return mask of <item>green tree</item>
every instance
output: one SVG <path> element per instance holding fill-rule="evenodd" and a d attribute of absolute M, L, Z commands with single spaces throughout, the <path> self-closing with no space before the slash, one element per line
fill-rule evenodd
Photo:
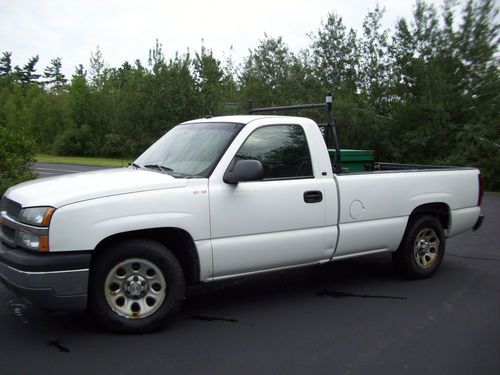
<path fill-rule="evenodd" d="M 393 155 L 402 161 L 416 163 L 431 163 L 447 154 L 450 131 L 449 115 L 446 108 L 447 89 L 446 76 L 443 72 L 442 63 L 438 53 L 440 49 L 441 32 L 435 8 L 422 1 L 417 1 L 413 16 L 413 24 L 411 30 L 405 20 L 399 20 L 391 49 L 394 61 L 393 78 L 395 84 L 394 93 L 397 100 L 393 102 L 391 112 L 394 121 L 392 125 L 393 143 Z"/>
<path fill-rule="evenodd" d="M 44 78 L 46 79 L 45 83 L 49 88 L 52 92 L 59 93 L 66 89 L 66 86 L 68 81 L 65 77 L 61 70 L 62 66 L 61 58 L 56 58 L 51 60 L 51 64 L 45 68 L 44 73 Z"/>
<path fill-rule="evenodd" d="M 295 56 L 289 49 L 282 37 L 273 38 L 265 34 L 264 38 L 255 49 L 251 50 L 249 55 L 245 60 L 243 68 L 239 78 L 243 98 L 254 99 L 257 106 L 261 106 L 280 105 L 292 103 L 308 96 L 307 71 L 302 60 Z"/>
<path fill-rule="evenodd" d="M 86 80 L 85 76 L 76 74 L 72 78 L 69 91 L 68 103 L 72 121 L 77 127 L 87 124 L 91 121 L 92 112 L 91 103 L 91 92 Z"/>
<path fill-rule="evenodd" d="M 5 78 L 10 78 L 12 75 L 12 62 L 11 60 L 12 52 L 3 52 L 1 57 L 0 60 L 0 79 Z"/>
<path fill-rule="evenodd" d="M 196 88 L 201 99 L 197 101 L 197 106 L 201 104 L 201 107 L 198 112 L 202 116 L 218 114 L 222 114 L 224 111 L 225 90 L 224 83 L 225 74 L 221 66 L 221 62 L 213 56 L 213 52 L 209 49 L 207 50 L 203 44 L 200 53 L 196 52 L 193 63 L 194 67 L 194 77 L 196 84 Z"/>
<path fill-rule="evenodd" d="M 67 96 L 61 93 L 51 92 L 47 93 L 42 91 L 32 99 L 27 108 L 27 119 L 28 123 L 25 126 L 25 130 L 35 142 L 36 151 L 46 153 L 50 153 L 54 152 L 54 143 L 60 134 L 64 133 L 64 131 L 72 125 L 67 102 Z"/>
<path fill-rule="evenodd" d="M 196 117 L 197 109 L 194 104 L 196 99 L 196 89 L 195 80 L 191 71 L 192 61 L 188 53 L 182 56 L 176 53 L 175 57 L 167 62 L 163 61 L 158 61 L 153 68 L 153 72 L 147 76 L 146 83 L 146 94 L 148 98 L 145 109 L 145 120 L 147 128 L 147 135 L 153 139 L 157 138 L 173 126 L 188 119 Z"/>
<path fill-rule="evenodd" d="M 174 58 L 166 59 L 162 44 L 156 40 L 145 66 L 138 60 L 133 64 L 126 62 L 117 68 L 107 67 L 99 48 L 91 55 L 89 73 L 79 64 L 66 90 L 60 58 L 53 59 L 45 71 L 46 88 L 42 89 L 36 69 L 37 55 L 21 68 L 12 66 L 11 52 L 4 52 L 0 57 L 0 127 L 30 136 L 38 150 L 48 150 L 53 146 L 58 152 L 85 155 L 136 155 L 174 125 L 185 120 L 210 114 L 243 113 L 246 108 L 246 100 L 252 98 L 256 107 L 322 101 L 326 92 L 333 91 L 335 120 L 343 147 L 375 149 L 379 158 L 387 161 L 480 166 L 488 188 L 500 189 L 498 166 L 498 117 L 500 102 L 498 7 L 493 0 L 467 0 L 462 10 L 456 0 L 443 0 L 441 13 L 423 0 L 415 2 L 412 19 L 400 19 L 391 31 L 382 28 L 383 9 L 377 7 L 366 15 L 361 35 L 346 28 L 339 14 L 331 13 L 323 24 L 310 36 L 310 47 L 294 54 L 281 37 L 273 38 L 266 35 L 237 67 L 230 58 L 222 64 L 205 45 L 193 55 L 176 53 Z M 292 113 L 325 121 L 324 111 L 305 110 Z"/>
<path fill-rule="evenodd" d="M 222 80 L 222 84 L 224 88 L 224 109 L 222 114 L 226 114 L 231 115 L 244 113 L 247 107 L 247 103 L 241 99 L 240 87 L 237 82 L 238 72 L 238 67 L 236 66 L 232 56 L 233 48 L 231 45 L 228 55 L 223 59 L 222 69 L 224 73 Z"/>
<path fill-rule="evenodd" d="M 93 104 L 92 92 L 81 69 L 73 75 L 69 88 L 66 104 L 67 108 L 65 126 L 59 131 L 54 144 L 54 149 L 57 155 L 78 155 L 82 156 L 87 155 L 98 155 L 99 145 L 102 139 L 98 139 L 97 135 L 93 134 L 89 124 L 94 121 Z"/>
<path fill-rule="evenodd" d="M 377 4 L 375 10 L 369 12 L 363 23 L 363 37 L 360 43 L 360 56 L 359 85 L 362 92 L 366 95 L 369 102 L 376 112 L 380 114 L 387 114 L 390 97 L 389 89 L 391 85 L 391 78 L 390 74 L 392 63 L 389 55 L 388 30 L 382 30 L 382 21 L 385 10 L 380 8 Z"/>
<path fill-rule="evenodd" d="M 150 67 L 154 70 L 155 66 L 159 66 L 165 62 L 165 57 L 163 51 L 163 47 L 157 38 L 155 42 L 155 46 L 151 49 L 149 49 L 149 54 L 148 63 Z"/>
<path fill-rule="evenodd" d="M 75 69 L 74 75 L 79 76 L 80 76 L 86 79 L 87 77 L 87 72 L 82 64 L 79 64 Z"/>
<path fill-rule="evenodd" d="M 19 82 L 28 87 L 30 84 L 37 83 L 37 81 L 40 77 L 40 75 L 36 73 L 36 65 L 39 60 L 39 56 L 37 55 L 31 58 L 30 58 L 28 62 L 20 69 L 17 65 L 15 68 L 15 74 L 17 78 L 18 82 Z"/>
<path fill-rule="evenodd" d="M 359 67 L 359 44 L 357 36 L 353 29 L 347 30 L 340 16 L 332 12 L 328 16 L 326 23 L 322 24 L 315 34 L 310 34 L 311 42 L 312 59 L 311 64 L 314 70 L 315 76 L 323 83 L 323 87 L 328 90 L 333 90 L 334 94 L 353 95 L 357 92 Z"/>
<path fill-rule="evenodd" d="M 2 196 L 6 189 L 11 186 L 24 181 L 35 178 L 35 176 L 30 167 L 30 163 L 34 161 L 34 155 L 33 146 L 30 140 L 17 131 L 9 130 L 0 125 L 0 196 Z"/>
<path fill-rule="evenodd" d="M 148 126 L 145 115 L 145 109 L 150 98 L 147 93 L 147 85 L 148 73 L 146 69 L 141 65 L 140 61 L 136 61 L 135 66 L 125 63 L 118 69 L 113 69 L 110 73 L 110 85 L 109 97 L 111 101 L 111 106 L 115 108 L 114 114 L 111 120 L 109 132 L 106 136 L 102 151 L 105 156 L 119 155 L 136 156 L 145 149 L 147 145 L 151 142 Z"/>
<path fill-rule="evenodd" d="M 486 187 L 495 190 L 500 190 L 500 180 L 498 167 L 500 160 L 499 150 L 494 144 L 500 143 L 500 133 L 498 125 L 498 113 L 500 113 L 500 79 L 498 50 L 499 38 L 498 8 L 492 0 L 481 0 L 477 1 L 469 0 L 462 11 L 462 21 L 457 31 L 448 26 L 448 34 L 452 35 L 455 63 L 451 66 L 455 68 L 452 84 L 456 94 L 456 104 L 452 113 L 453 119 L 456 124 L 453 135 L 451 151 L 443 162 L 452 164 L 465 165 L 474 165 L 480 167 L 486 181 Z M 448 11 L 449 16 L 452 20 L 452 12 Z"/>
<path fill-rule="evenodd" d="M 103 55 L 98 45 L 95 52 L 91 53 L 90 62 L 89 83 L 93 90 L 98 91 L 102 89 L 105 82 L 108 78 L 107 75 L 108 71 L 104 60 Z"/>

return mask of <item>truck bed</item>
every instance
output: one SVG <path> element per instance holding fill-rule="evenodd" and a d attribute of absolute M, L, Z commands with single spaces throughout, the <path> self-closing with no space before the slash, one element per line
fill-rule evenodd
<path fill-rule="evenodd" d="M 462 169 L 461 167 L 445 166 L 431 165 L 411 164 L 393 163 L 381 162 L 377 162 L 373 164 L 373 171 L 406 171 L 413 170 L 411 171 L 426 170 L 445 170 L 447 169 L 451 170 L 458 169 Z"/>

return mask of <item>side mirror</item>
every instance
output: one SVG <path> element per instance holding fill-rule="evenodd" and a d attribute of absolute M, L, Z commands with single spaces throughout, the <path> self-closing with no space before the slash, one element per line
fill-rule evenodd
<path fill-rule="evenodd" d="M 223 177 L 223 182 L 230 184 L 238 184 L 239 182 L 252 181 L 258 181 L 263 179 L 264 175 L 264 170 L 263 166 L 261 162 L 257 160 L 238 160 L 233 165 L 233 162 L 225 173 Z"/>

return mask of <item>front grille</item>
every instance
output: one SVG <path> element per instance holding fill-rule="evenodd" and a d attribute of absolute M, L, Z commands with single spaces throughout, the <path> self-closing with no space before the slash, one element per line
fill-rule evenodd
<path fill-rule="evenodd" d="M 0 211 L 4 211 L 12 218 L 18 221 L 22 207 L 19 203 L 13 201 L 5 197 L 3 197 L 0 201 Z"/>
<path fill-rule="evenodd" d="M 14 244 L 15 242 L 16 231 L 15 230 L 4 225 L 1 225 L 0 228 L 0 238 L 2 238 L 6 243 L 10 244 Z"/>
<path fill-rule="evenodd" d="M 0 212 L 4 212 L 11 218 L 18 220 L 22 209 L 21 205 L 5 197 L 0 200 Z M 16 246 L 16 230 L 7 226 L 3 224 L 0 227 L 0 240 L 7 244 L 11 246 Z"/>

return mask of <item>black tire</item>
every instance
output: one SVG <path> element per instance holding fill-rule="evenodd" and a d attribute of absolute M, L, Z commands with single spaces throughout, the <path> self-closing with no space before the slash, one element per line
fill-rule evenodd
<path fill-rule="evenodd" d="M 393 255 L 393 261 L 399 271 L 405 276 L 411 279 L 421 279 L 431 277 L 439 268 L 442 262 L 445 251 L 445 238 L 443 229 L 441 223 L 436 217 L 428 215 L 423 215 L 410 218 L 402 241 L 397 251 Z"/>
<path fill-rule="evenodd" d="M 154 241 L 146 240 L 131 240 L 113 245 L 96 255 L 92 262 L 89 284 L 88 306 L 90 311 L 100 325 L 106 329 L 121 333 L 146 333 L 156 331 L 163 327 L 165 322 L 179 309 L 185 294 L 185 283 L 183 271 L 176 257 L 162 244 Z"/>

